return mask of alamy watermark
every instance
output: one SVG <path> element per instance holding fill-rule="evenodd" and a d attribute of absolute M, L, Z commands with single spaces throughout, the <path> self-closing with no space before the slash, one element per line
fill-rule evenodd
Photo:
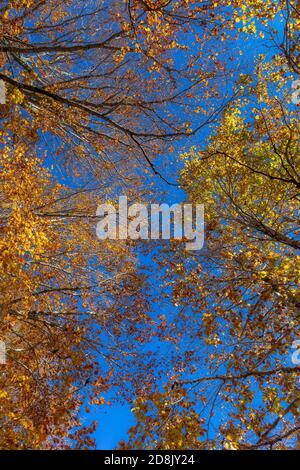
<path fill-rule="evenodd" d="M 291 360 L 294 365 L 300 365 L 300 340 L 294 340 L 292 344 L 292 349 L 296 349 L 295 350 L 292 355 Z"/>
<path fill-rule="evenodd" d="M 100 219 L 96 229 L 97 236 L 100 240 L 111 239 L 150 240 L 156 240 L 160 239 L 165 240 L 186 240 L 186 250 L 202 250 L 204 243 L 204 208 L 203 204 L 174 204 L 170 206 L 167 204 L 134 204 L 128 207 L 128 201 L 126 196 L 120 196 L 118 208 L 109 203 L 99 205 L 96 214 Z"/>
<path fill-rule="evenodd" d="M 296 80 L 292 82 L 292 90 L 294 90 L 292 94 L 292 100 L 293 104 L 300 104 L 300 80 Z"/>
<path fill-rule="evenodd" d="M 6 345 L 4 341 L 0 341 L 0 365 L 2 364 L 6 364 Z"/>
<path fill-rule="evenodd" d="M 0 80 L 0 104 L 4 105 L 5 103 L 6 105 L 6 88 L 5 84 L 3 80 Z"/>

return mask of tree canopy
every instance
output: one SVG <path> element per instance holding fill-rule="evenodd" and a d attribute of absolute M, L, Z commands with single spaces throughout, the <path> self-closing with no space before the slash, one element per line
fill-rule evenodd
<path fill-rule="evenodd" d="M 4 0 L 0 7 L 0 81 L 5 97 L 0 102 L 0 302 L 1 340 L 6 344 L 7 362 L 0 365 L 0 449 L 93 448 L 96 425 L 85 418 L 94 406 L 104 407 L 108 394 L 130 403 L 136 422 L 120 445 L 121 449 L 294 449 L 299 443 L 299 365 L 291 362 L 291 349 L 299 335 L 300 304 L 299 223 L 300 172 L 299 167 L 299 103 L 298 99 L 300 10 L 299 0 L 218 0 L 201 2 L 194 0 L 89 0 Z M 97 205 L 115 201 L 123 193 L 133 202 L 156 201 L 179 188 L 189 203 L 205 205 L 205 248 L 199 252 L 187 252 L 182 241 L 146 243 L 140 240 L 98 240 L 96 236 Z M 252 44 L 253 57 L 243 57 L 243 44 Z M 143 264 L 145 252 L 152 260 Z"/>

